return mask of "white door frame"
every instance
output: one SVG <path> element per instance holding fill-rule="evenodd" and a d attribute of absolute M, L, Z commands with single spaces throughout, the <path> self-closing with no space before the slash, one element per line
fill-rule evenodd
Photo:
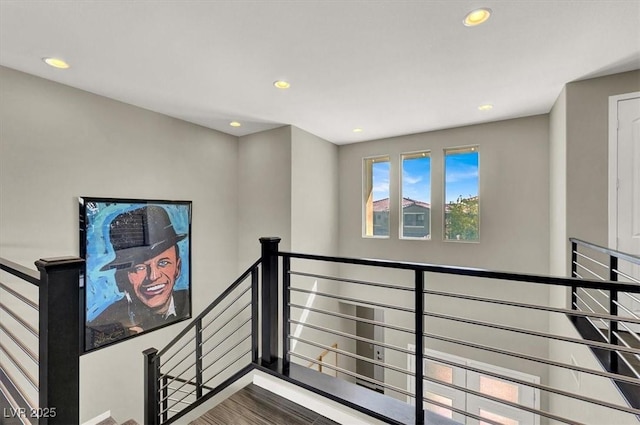
<path fill-rule="evenodd" d="M 609 248 L 613 249 L 617 249 L 617 193 L 618 165 L 617 157 L 618 127 L 618 102 L 629 99 L 640 97 L 640 92 L 633 92 L 609 97 L 609 157 L 608 161 L 609 179 L 609 188 L 608 192 L 609 208 L 609 221 L 608 234 Z"/>

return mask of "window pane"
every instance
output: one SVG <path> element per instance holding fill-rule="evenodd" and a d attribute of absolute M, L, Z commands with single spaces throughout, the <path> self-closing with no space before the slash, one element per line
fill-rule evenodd
<path fill-rule="evenodd" d="M 480 410 L 480 416 L 484 418 L 489 419 L 504 425 L 519 425 L 519 421 L 509 418 L 481 409 Z M 480 422 L 481 425 L 490 425 L 489 423 L 485 422 Z"/>
<path fill-rule="evenodd" d="M 402 200 L 401 209 L 402 207 L 401 237 L 406 238 L 417 238 L 430 239 L 430 211 L 431 171 L 430 152 L 421 152 L 402 155 Z"/>
<path fill-rule="evenodd" d="M 389 236 L 389 191 L 390 167 L 389 156 L 384 157 L 370 158 L 364 159 L 363 169 L 364 169 L 363 187 L 364 207 L 364 236 Z"/>
<path fill-rule="evenodd" d="M 479 240 L 479 156 L 478 147 L 450 149 L 445 150 L 445 227 L 444 234 L 445 240 L 454 240 L 475 241 Z"/>
<path fill-rule="evenodd" d="M 518 403 L 518 385 L 484 376 L 480 376 L 480 392 L 508 401 Z"/>
<path fill-rule="evenodd" d="M 453 417 L 453 412 L 450 410 L 444 407 L 429 403 L 425 403 L 426 405 L 426 409 L 431 411 L 439 415 L 452 419 Z M 428 392 L 426 394 L 426 399 L 433 400 L 448 406 L 453 406 L 453 401 L 446 397 L 432 393 Z"/>
<path fill-rule="evenodd" d="M 443 365 L 430 362 L 426 366 L 426 370 L 425 372 L 426 376 L 448 383 L 453 383 L 453 368 L 448 366 Z"/>

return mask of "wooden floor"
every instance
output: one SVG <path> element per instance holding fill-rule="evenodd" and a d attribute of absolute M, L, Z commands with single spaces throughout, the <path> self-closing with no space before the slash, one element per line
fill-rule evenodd
<path fill-rule="evenodd" d="M 312 425 L 331 425 L 336 423 L 316 413 L 253 384 L 251 384 L 237 392 L 199 418 L 191 422 L 190 425 Z"/>

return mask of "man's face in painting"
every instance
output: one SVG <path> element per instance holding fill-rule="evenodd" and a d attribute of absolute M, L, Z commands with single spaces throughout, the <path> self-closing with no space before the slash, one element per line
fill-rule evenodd
<path fill-rule="evenodd" d="M 180 274 L 181 261 L 177 253 L 176 245 L 174 245 L 156 256 L 140 263 L 135 264 L 128 272 L 127 275 L 136 296 L 141 302 L 159 314 L 166 313 L 169 307 L 173 288 L 177 279 Z"/>

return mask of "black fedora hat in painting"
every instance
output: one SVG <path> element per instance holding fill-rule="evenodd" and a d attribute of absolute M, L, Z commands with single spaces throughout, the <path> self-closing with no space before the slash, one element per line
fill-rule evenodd
<path fill-rule="evenodd" d="M 160 206 L 150 205 L 119 214 L 112 220 L 109 226 L 109 238 L 116 256 L 113 260 L 99 270 L 103 271 L 114 269 L 119 270 L 127 269 L 159 254 L 186 238 L 188 234 L 177 234 L 166 210 Z"/>

